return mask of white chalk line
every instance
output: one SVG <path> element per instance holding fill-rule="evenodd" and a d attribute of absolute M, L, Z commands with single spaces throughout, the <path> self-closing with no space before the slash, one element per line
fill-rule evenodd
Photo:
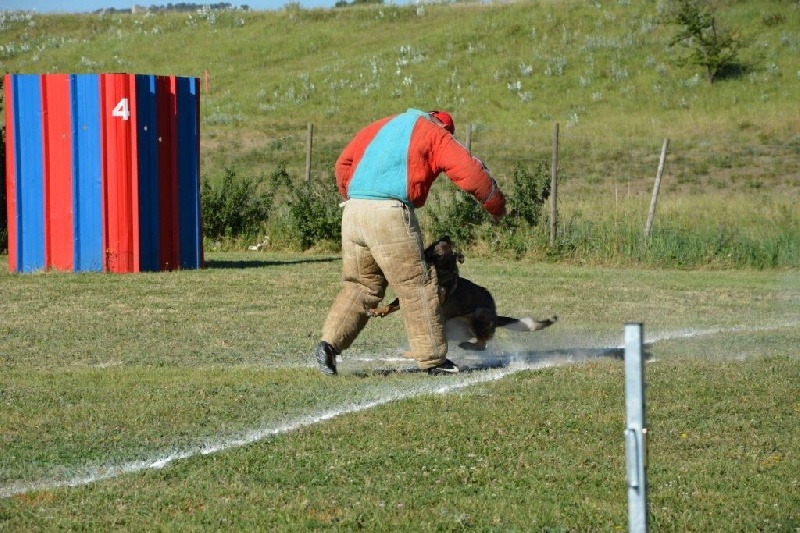
<path fill-rule="evenodd" d="M 86 485 L 132 473 L 163 468 L 173 462 L 201 455 L 208 455 L 241 447 L 341 416 L 371 409 L 391 402 L 428 394 L 445 394 L 478 384 L 502 379 L 508 375 L 525 370 L 536 370 L 576 361 L 565 359 L 532 363 L 521 362 L 513 359 L 510 365 L 503 368 L 486 370 L 458 376 L 422 380 L 415 387 L 393 391 L 378 399 L 344 406 L 314 414 L 307 415 L 276 426 L 254 429 L 241 435 L 208 443 L 145 460 L 113 465 L 89 467 L 74 477 L 67 479 L 53 479 L 27 483 L 22 482 L 0 487 L 0 499 L 34 491 Z M 646 344 L 668 340 L 716 335 L 724 333 L 752 332 L 799 327 L 800 322 L 782 325 L 729 328 L 718 328 L 703 330 L 690 330 L 661 334 L 645 340 Z M 361 357 L 364 362 L 370 359 Z"/>
<path fill-rule="evenodd" d="M 791 323 L 769 325 L 749 326 L 745 326 L 726 328 L 714 328 L 703 330 L 682 330 L 664 333 L 648 338 L 645 328 L 645 343 L 650 344 L 663 341 L 690 338 L 710 336 L 732 333 L 751 333 L 766 332 L 784 329 L 788 329 L 800 327 L 800 322 L 789 322 Z"/>
<path fill-rule="evenodd" d="M 315 414 L 310 414 L 276 426 L 255 429 L 238 436 L 209 443 L 149 459 L 121 464 L 86 468 L 83 472 L 72 478 L 60 480 L 54 479 L 28 483 L 16 483 L 0 488 L 0 498 L 7 498 L 16 495 L 34 491 L 86 485 L 131 473 L 163 468 L 173 462 L 201 455 L 208 455 L 244 446 L 341 416 L 371 409 L 391 402 L 428 394 L 445 394 L 481 383 L 498 380 L 512 373 L 524 370 L 533 370 L 552 366 L 556 363 L 541 363 L 537 365 L 514 365 L 504 368 L 467 374 L 463 377 L 450 376 L 424 380 L 414 387 L 408 389 L 389 391 L 389 394 L 377 399 L 340 407 Z"/>

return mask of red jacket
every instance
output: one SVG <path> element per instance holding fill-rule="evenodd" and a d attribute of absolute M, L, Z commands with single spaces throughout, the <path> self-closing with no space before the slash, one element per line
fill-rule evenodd
<path fill-rule="evenodd" d="M 480 160 L 471 156 L 466 148 L 442 127 L 434 123 L 425 112 L 410 109 L 403 113 L 383 118 L 362 129 L 345 148 L 337 160 L 335 167 L 335 173 L 340 193 L 345 198 L 398 199 L 416 207 L 421 207 L 425 204 L 430 188 L 441 171 L 458 187 L 474 196 L 489 213 L 496 217 L 505 215 L 505 198 Z"/>

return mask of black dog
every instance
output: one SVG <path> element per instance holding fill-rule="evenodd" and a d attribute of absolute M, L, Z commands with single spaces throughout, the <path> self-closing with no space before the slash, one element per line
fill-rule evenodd
<path fill-rule="evenodd" d="M 557 321 L 557 316 L 542 320 L 536 320 L 532 318 L 513 318 L 497 314 L 494 299 L 488 290 L 459 275 L 458 264 L 464 262 L 464 256 L 453 249 L 450 237 L 444 236 L 425 249 L 425 260 L 435 268 L 438 277 L 440 301 L 449 332 L 454 330 L 454 326 L 458 326 L 475 341 L 464 340 L 458 345 L 464 349 L 477 350 L 484 350 L 488 341 L 494 336 L 497 326 L 519 331 L 536 331 L 548 327 Z M 367 311 L 371 317 L 384 317 L 400 309 L 400 299 L 396 299 L 388 305 Z"/>

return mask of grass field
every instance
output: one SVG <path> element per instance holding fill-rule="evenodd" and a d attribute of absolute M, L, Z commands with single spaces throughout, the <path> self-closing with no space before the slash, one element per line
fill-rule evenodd
<path fill-rule="evenodd" d="M 800 435 L 800 285 L 796 271 L 681 271 L 596 268 L 468 259 L 461 273 L 493 290 L 500 309 L 509 314 L 560 314 L 559 324 L 536 334 L 500 332 L 486 357 L 505 361 L 497 368 L 444 378 L 388 371 L 407 365 L 397 359 L 405 341 L 399 316 L 371 322 L 340 364 L 341 376 L 326 380 L 312 365 L 310 355 L 338 282 L 340 263 L 334 256 L 210 253 L 206 270 L 133 275 L 65 274 L 0 275 L 0 530 L 56 529 L 237 529 L 504 530 L 625 530 L 627 507 L 624 467 L 624 372 L 617 352 L 624 322 L 643 322 L 649 359 L 646 366 L 651 524 L 657 529 L 792 531 L 800 526 L 798 439 Z M 450 356 L 468 366 L 482 363 L 454 347 Z"/>
<path fill-rule="evenodd" d="M 558 325 L 533 335 L 500 332 L 483 359 L 453 348 L 450 356 L 468 368 L 495 367 L 443 379 L 403 371 L 404 332 L 398 316 L 371 323 L 343 359 L 337 379 L 322 378 L 310 355 L 339 282 L 338 255 L 216 252 L 209 242 L 205 270 L 124 275 L 45 273 L 13 275 L 0 265 L 0 530 L 229 530 L 524 531 L 625 530 L 627 518 L 624 454 L 624 374 L 618 351 L 625 322 L 645 323 L 651 526 L 668 531 L 797 531 L 800 527 L 800 247 L 800 114 L 800 10 L 796 1 L 720 2 L 720 20 L 747 38 L 739 74 L 708 86 L 697 67 L 677 65 L 668 42 L 675 29 L 661 22 L 662 1 L 638 0 L 538 2 L 366 7 L 309 11 L 290 5 L 276 12 L 213 11 L 124 15 L 53 15 L 0 11 L 0 71 L 27 73 L 131 72 L 210 77 L 201 97 L 201 163 L 203 180 L 218 180 L 229 167 L 240 176 L 265 176 L 284 165 L 296 179 L 304 173 L 307 124 L 315 124 L 312 178 L 331 183 L 331 163 L 353 133 L 370 120 L 411 106 L 451 110 L 461 141 L 472 124 L 472 147 L 506 186 L 514 164 L 549 161 L 552 127 L 560 123 L 559 208 L 563 242 L 555 255 L 544 245 L 515 262 L 484 243 L 470 250 L 462 274 L 491 289 L 505 314 L 560 315 Z M 640 239 L 663 138 L 671 142 L 652 242 L 644 247 Z M 438 183 L 430 204 L 448 198 Z"/>

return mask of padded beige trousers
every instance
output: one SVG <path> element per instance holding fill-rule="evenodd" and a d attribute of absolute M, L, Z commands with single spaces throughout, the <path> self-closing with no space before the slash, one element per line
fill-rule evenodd
<path fill-rule="evenodd" d="M 368 322 L 367 310 L 377 307 L 383 298 L 388 284 L 400 300 L 400 308 L 411 351 L 406 355 L 416 360 L 419 367 L 425 369 L 441 364 L 445 359 L 447 347 L 443 324 L 443 316 L 439 300 L 435 270 L 425 262 L 422 237 L 414 209 L 397 200 L 377 200 L 351 199 L 345 204 L 342 221 L 343 286 L 333 303 L 323 327 L 322 338 L 340 353 L 350 346 Z"/>

